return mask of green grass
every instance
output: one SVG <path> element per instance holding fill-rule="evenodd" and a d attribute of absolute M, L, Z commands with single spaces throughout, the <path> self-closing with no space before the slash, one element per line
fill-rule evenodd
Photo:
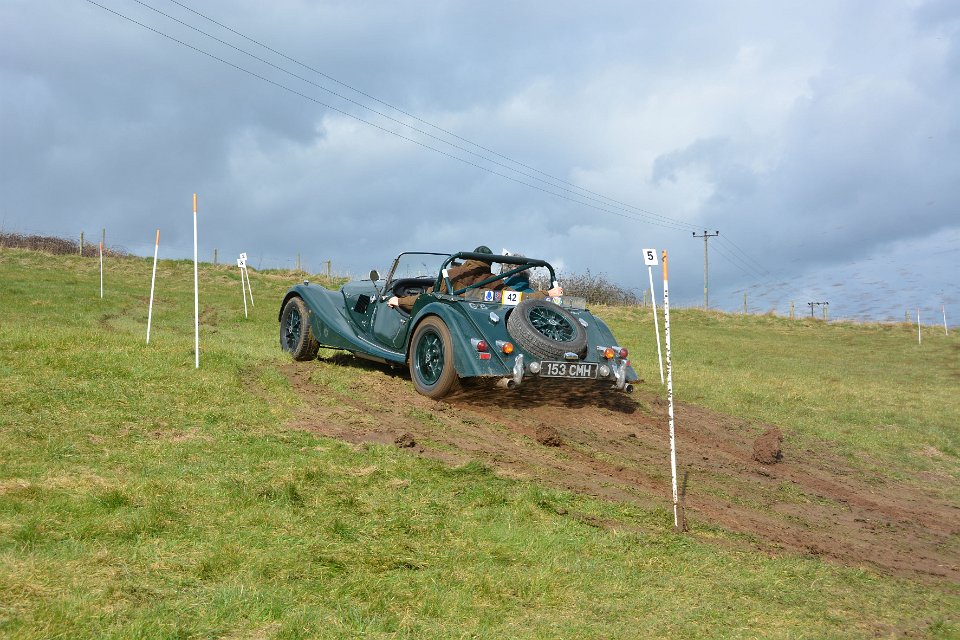
<path fill-rule="evenodd" d="M 956 636 L 960 593 L 954 584 L 921 584 L 803 558 L 736 551 L 670 533 L 671 517 L 665 510 L 604 502 L 497 477 L 477 462 L 453 469 L 386 446 L 355 447 L 287 427 L 300 401 L 276 367 L 287 361 L 277 347 L 277 305 L 293 275 L 252 274 L 257 306 L 245 321 L 236 269 L 202 267 L 201 369 L 193 367 L 192 263 L 164 261 L 158 273 L 151 345 L 144 344 L 150 260 L 109 260 L 104 301 L 99 299 L 96 261 L 9 249 L 0 251 L 0 636 L 23 638 L 221 638 L 395 637 L 402 638 L 867 637 L 914 633 L 935 637 Z M 946 393 L 921 402 L 923 390 L 936 389 L 934 339 L 924 343 L 924 368 L 913 357 L 879 376 L 876 389 L 866 386 L 896 330 L 813 325 L 682 312 L 673 319 L 678 396 L 749 417 L 782 424 L 799 435 L 858 447 L 855 426 L 886 414 L 877 424 L 899 424 L 892 445 L 872 432 L 862 443 L 876 459 L 956 467 L 957 399 Z M 779 396 L 809 398 L 854 395 L 860 386 L 873 398 L 894 392 L 903 383 L 902 397 L 837 416 L 828 408 L 796 416 L 798 401 L 785 404 Z M 605 312 L 639 361 L 647 343 L 641 313 Z M 320 365 L 314 378 L 323 384 L 361 394 L 344 372 Z M 769 353 L 755 374 L 733 360 L 745 333 L 753 353 Z M 820 382 L 819 357 L 856 361 L 848 381 L 832 367 Z M 793 345 L 807 349 L 823 341 L 821 352 L 786 363 Z M 917 457 L 915 450 L 930 445 L 941 457 Z M 409 420 L 434 420 L 429 414 L 413 412 Z"/>
<path fill-rule="evenodd" d="M 671 313 L 675 397 L 749 420 L 777 424 L 796 442 L 823 440 L 852 460 L 896 473 L 935 469 L 960 478 L 960 333 L 945 336 L 942 327 L 925 327 L 923 345 L 918 345 L 915 325 L 826 323 L 810 319 L 792 320 L 770 315 L 748 316 L 685 309 Z M 618 338 L 632 348 L 632 358 L 648 388 L 661 390 L 652 316 L 650 310 L 613 308 L 602 311 Z M 960 502 L 956 483 L 952 495 Z"/>

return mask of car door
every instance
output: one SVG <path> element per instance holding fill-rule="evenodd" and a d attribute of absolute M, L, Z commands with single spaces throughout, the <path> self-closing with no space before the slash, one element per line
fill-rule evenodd
<path fill-rule="evenodd" d="M 376 305 L 373 311 L 372 334 L 376 341 L 384 346 L 398 351 L 402 351 L 409 327 L 410 316 L 401 310 L 389 307 L 386 301 L 372 303 Z"/>
<path fill-rule="evenodd" d="M 350 282 L 343 286 L 341 290 L 347 315 L 359 333 L 366 336 L 371 333 L 375 308 L 379 297 L 375 285 L 369 281 Z"/>

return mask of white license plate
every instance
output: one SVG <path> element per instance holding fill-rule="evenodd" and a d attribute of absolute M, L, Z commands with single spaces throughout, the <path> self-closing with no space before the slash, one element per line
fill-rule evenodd
<path fill-rule="evenodd" d="M 571 362 L 555 361 L 543 361 L 541 364 L 541 370 L 540 375 L 544 377 L 587 378 L 596 378 L 598 365 L 594 363 Z"/>

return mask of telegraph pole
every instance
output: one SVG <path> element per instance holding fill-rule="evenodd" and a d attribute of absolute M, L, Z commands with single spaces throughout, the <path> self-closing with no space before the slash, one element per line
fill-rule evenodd
<path fill-rule="evenodd" d="M 718 230 L 711 234 L 705 229 L 702 235 L 698 235 L 694 232 L 692 232 L 693 237 L 697 238 L 702 237 L 704 240 L 704 309 L 709 309 L 708 286 L 708 239 L 720 235 Z"/>

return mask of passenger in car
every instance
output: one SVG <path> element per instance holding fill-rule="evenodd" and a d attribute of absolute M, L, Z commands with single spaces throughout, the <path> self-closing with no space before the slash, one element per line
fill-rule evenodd
<path fill-rule="evenodd" d="M 463 264 L 449 269 L 449 279 L 454 289 L 460 289 L 482 281 L 492 276 L 491 263 L 477 260 L 466 260 Z M 400 297 L 394 296 L 387 301 L 388 306 L 410 312 L 420 294 Z M 525 295 L 531 298 L 542 298 L 562 296 L 563 292 L 562 287 L 555 287 L 547 291 L 534 292 Z M 512 290 L 524 290 L 509 286 L 501 279 L 488 285 L 487 288 L 495 290 L 507 289 Z M 484 244 L 475 248 L 474 253 L 492 254 L 492 250 Z M 441 280 L 440 291 L 446 293 L 446 282 Z M 431 286 L 426 292 L 434 291 Z"/>

